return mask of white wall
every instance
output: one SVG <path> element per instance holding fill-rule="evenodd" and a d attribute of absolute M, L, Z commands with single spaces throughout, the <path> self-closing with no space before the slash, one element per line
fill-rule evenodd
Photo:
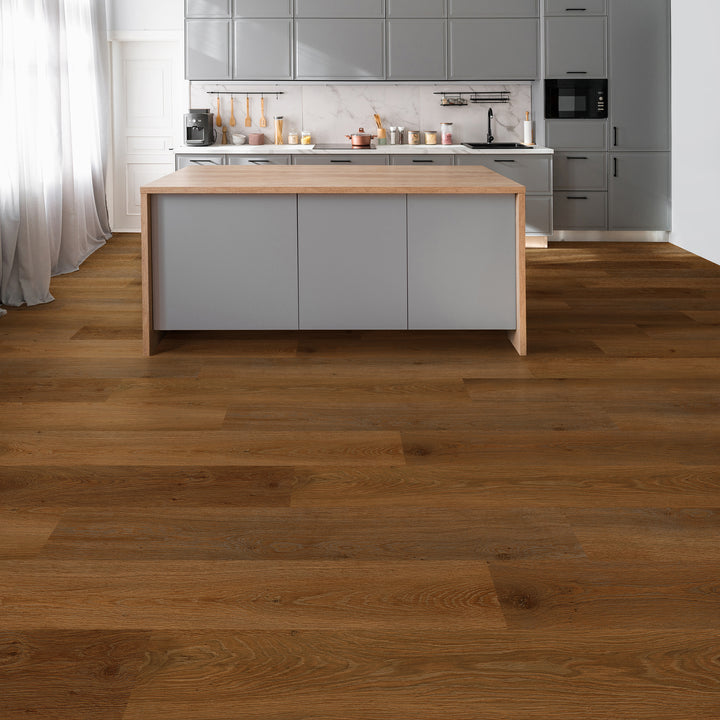
<path fill-rule="evenodd" d="M 182 31 L 184 22 L 184 5 L 183 0 L 106 0 L 109 32 L 146 30 L 147 31 L 167 30 Z"/>
<path fill-rule="evenodd" d="M 718 228 L 720 213 L 720 86 L 717 81 L 720 71 L 720 44 L 717 39 L 720 25 L 720 2 L 716 0 L 676 0 L 672 3 L 673 101 L 673 231 L 671 238 L 673 243 L 720 265 L 720 232 Z"/>

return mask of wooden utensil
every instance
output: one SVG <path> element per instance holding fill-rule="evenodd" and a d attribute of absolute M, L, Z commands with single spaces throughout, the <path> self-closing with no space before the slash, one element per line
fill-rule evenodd
<path fill-rule="evenodd" d="M 246 117 L 244 123 L 246 127 L 251 127 L 252 125 L 252 121 L 250 115 L 249 95 L 246 95 Z"/>
<path fill-rule="evenodd" d="M 223 123 L 222 122 L 220 106 L 220 97 L 218 94 L 217 101 L 217 107 L 216 126 L 221 127 Z"/>
<path fill-rule="evenodd" d="M 380 117 L 376 112 L 374 115 L 374 118 L 378 129 L 382 129 L 382 125 Z"/>
<path fill-rule="evenodd" d="M 267 120 L 265 116 L 264 96 L 261 96 L 261 116 L 259 122 L 259 126 L 262 127 L 267 127 Z"/>
<path fill-rule="evenodd" d="M 234 96 L 231 95 L 231 114 L 229 122 L 230 126 L 233 127 L 236 125 L 236 119 L 234 115 Z"/>

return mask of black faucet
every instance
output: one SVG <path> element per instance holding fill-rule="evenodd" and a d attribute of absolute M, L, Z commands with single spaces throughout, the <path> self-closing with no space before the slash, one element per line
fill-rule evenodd
<path fill-rule="evenodd" d="M 492 120 L 494 116 L 493 110 L 491 107 L 488 111 L 488 124 L 487 145 L 492 144 L 495 139 L 492 133 Z"/>

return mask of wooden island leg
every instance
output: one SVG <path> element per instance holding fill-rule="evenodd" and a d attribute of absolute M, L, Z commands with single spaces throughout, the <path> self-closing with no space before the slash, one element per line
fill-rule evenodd
<path fill-rule="evenodd" d="M 516 306 L 517 310 L 516 329 L 508 332 L 508 337 L 520 356 L 527 356 L 527 350 L 526 290 L 525 226 L 526 224 L 525 193 L 519 193 L 515 195 L 516 201 L 516 250 L 517 266 L 516 277 L 517 299 Z"/>
<path fill-rule="evenodd" d="M 142 266 L 142 319 L 143 351 L 144 356 L 150 356 L 156 353 L 162 334 L 153 328 L 153 312 L 152 301 L 153 297 L 152 286 L 153 275 L 152 268 L 152 238 L 151 197 L 150 193 L 142 192 L 141 197 L 141 244 Z"/>

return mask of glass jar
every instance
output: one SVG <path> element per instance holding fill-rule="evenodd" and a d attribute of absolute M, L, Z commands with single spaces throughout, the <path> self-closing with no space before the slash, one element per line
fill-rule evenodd
<path fill-rule="evenodd" d="M 284 120 L 283 116 L 275 116 L 274 120 L 275 124 L 275 145 L 283 145 L 283 126 Z"/>
<path fill-rule="evenodd" d="M 402 145 L 405 141 L 405 127 L 399 126 L 398 125 L 397 130 L 398 139 L 397 144 L 398 144 Z"/>
<path fill-rule="evenodd" d="M 296 129 L 290 129 L 288 133 L 288 145 L 298 145 L 300 141 L 300 135 Z"/>
<path fill-rule="evenodd" d="M 442 123 L 440 128 L 441 136 L 441 145 L 453 145 L 453 123 Z"/>
<path fill-rule="evenodd" d="M 420 145 L 420 130 L 408 130 L 408 145 Z"/>
<path fill-rule="evenodd" d="M 398 144 L 398 136 L 397 127 L 391 126 L 389 129 L 389 141 L 392 146 Z"/>
<path fill-rule="evenodd" d="M 308 131 L 302 131 L 301 140 L 301 144 L 304 145 L 311 145 L 312 143 L 312 137 L 310 132 Z"/>
<path fill-rule="evenodd" d="M 425 131 L 425 145 L 437 145 L 437 131 Z"/>

